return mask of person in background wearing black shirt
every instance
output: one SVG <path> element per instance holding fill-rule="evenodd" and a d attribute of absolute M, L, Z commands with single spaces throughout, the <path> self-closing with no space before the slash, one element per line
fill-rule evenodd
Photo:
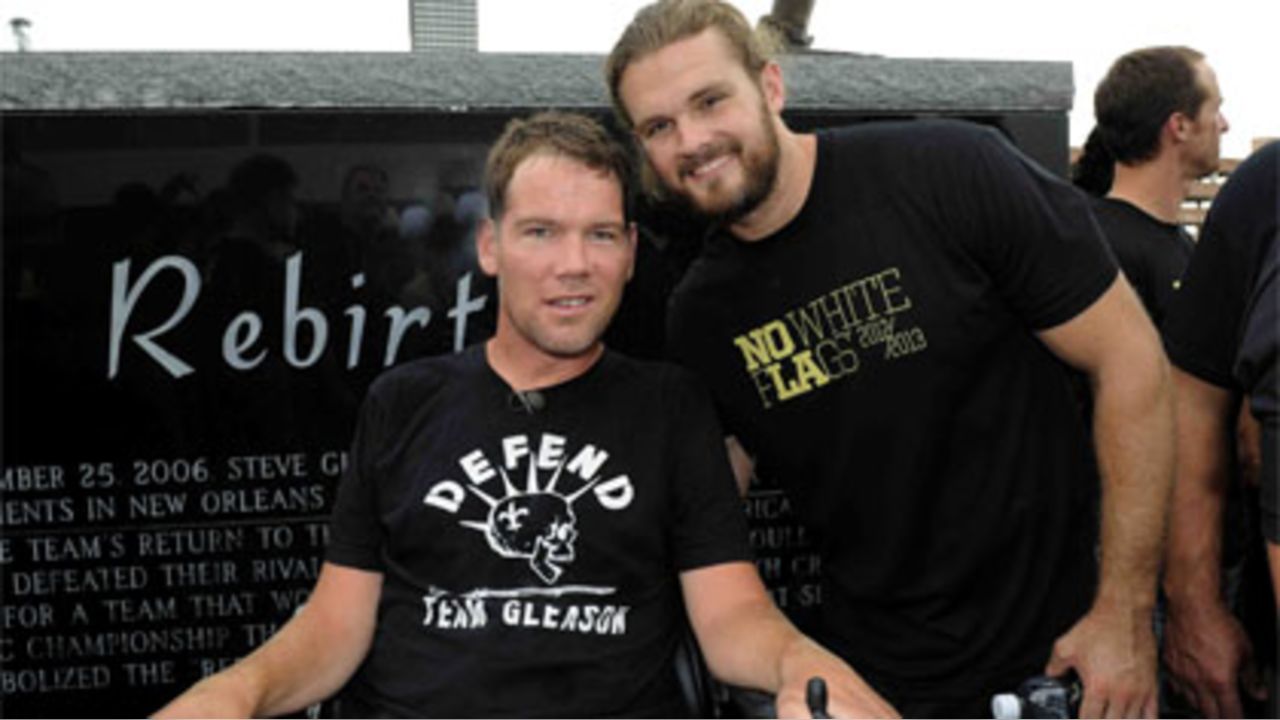
<path fill-rule="evenodd" d="M 356 717 L 674 717 L 684 714 L 672 662 L 685 614 L 716 677 L 778 694 L 778 709 L 787 716 L 807 715 L 804 688 L 813 675 L 827 679 L 832 713 L 889 716 L 893 712 L 846 664 L 799 633 L 773 605 L 751 561 L 745 523 L 710 400 L 687 372 L 674 366 L 632 360 L 606 350 L 600 340 L 633 270 L 636 232 L 626 210 L 628 167 L 625 151 L 597 123 L 581 116 L 550 112 L 510 123 L 491 152 L 486 172 L 491 214 L 477 238 L 481 266 L 499 279 L 500 311 L 495 337 L 460 353 L 409 362 L 379 377 L 366 398 L 346 475 L 338 491 L 326 564 L 306 605 L 271 640 L 237 665 L 206 679 L 160 711 L 161 716 L 275 716 L 318 702 L 346 685 L 339 710 Z"/>
<path fill-rule="evenodd" d="M 1276 717 L 1273 631 L 1249 635 L 1227 605 L 1221 581 L 1224 516 L 1231 480 L 1231 429 L 1242 397 L 1261 426 L 1260 524 L 1270 562 L 1273 592 L 1280 577 L 1280 518 L 1277 514 L 1280 389 L 1277 373 L 1280 350 L 1280 142 L 1258 149 L 1229 177 L 1208 213 L 1202 235 L 1163 327 L 1167 351 L 1172 362 L 1177 399 L 1177 475 L 1171 508 L 1170 535 L 1164 583 L 1169 615 L 1165 656 L 1181 692 L 1207 717 L 1245 717 L 1241 689 L 1257 701 L 1269 693 L 1252 671 L 1256 652 L 1270 661 L 1271 706 L 1262 717 Z M 1263 609 L 1274 623 L 1272 607 Z"/>
<path fill-rule="evenodd" d="M 1186 47 L 1154 47 L 1132 51 L 1116 60 L 1094 92 L 1096 124 L 1075 167 L 1075 184 L 1097 196 L 1092 208 L 1128 281 L 1132 284 L 1158 327 L 1195 244 L 1179 223 L 1179 212 L 1189 182 L 1218 170 L 1220 137 L 1230 127 L 1221 110 L 1222 99 L 1215 74 L 1200 52 Z"/>
<path fill-rule="evenodd" d="M 715 0 L 663 0 L 641 9 L 614 47 L 604 69 L 616 112 L 647 158 L 643 178 L 659 195 L 683 199 L 719 225 L 671 298 L 670 355 L 698 372 L 711 387 L 741 465 L 781 482 L 815 536 L 824 575 L 822 619 L 814 635 L 843 657 L 906 716 L 989 717 L 991 694 L 1014 688 L 1030 674 L 1078 672 L 1084 684 L 1083 717 L 1154 717 L 1156 652 L 1151 620 L 1173 460 L 1173 419 L 1167 364 L 1154 328 L 1099 235 L 1083 194 L 1026 159 L 995 130 L 952 120 L 870 124 L 812 134 L 793 133 L 781 118 L 785 95 L 782 73 L 740 12 Z M 1095 561 L 1099 483 L 1065 363 L 1087 373 L 1094 391 L 1094 435 L 1101 467 L 1101 567 Z"/>

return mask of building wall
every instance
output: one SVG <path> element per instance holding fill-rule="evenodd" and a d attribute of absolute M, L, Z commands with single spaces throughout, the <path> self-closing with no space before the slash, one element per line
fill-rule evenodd
<path fill-rule="evenodd" d="M 411 46 L 414 51 L 437 49 L 477 49 L 477 17 L 475 0 L 411 0 Z"/>

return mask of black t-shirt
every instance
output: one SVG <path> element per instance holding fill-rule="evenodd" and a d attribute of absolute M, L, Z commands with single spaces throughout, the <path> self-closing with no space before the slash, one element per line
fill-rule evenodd
<path fill-rule="evenodd" d="M 1208 382 L 1249 395 L 1251 410 L 1262 427 L 1262 531 L 1272 542 L 1280 542 L 1280 518 L 1277 514 L 1277 486 L 1280 482 L 1280 468 L 1275 457 L 1280 440 L 1280 381 L 1277 377 L 1277 346 L 1280 341 L 1280 242 L 1277 238 L 1280 208 L 1280 143 L 1272 143 L 1256 152 L 1237 168 L 1216 198 L 1207 217 L 1201 239 L 1187 269 L 1180 291 L 1176 293 L 1164 326 L 1165 345 L 1172 363 Z"/>
<path fill-rule="evenodd" d="M 775 235 L 754 243 L 714 236 L 672 298 L 670 354 L 697 371 L 710 384 L 728 430 L 757 456 L 758 470 L 787 487 L 806 523 L 816 532 L 826 577 L 820 637 L 894 698 L 964 698 L 999 688 L 1045 660 L 1052 640 L 1086 609 L 1094 588 L 1097 482 L 1067 371 L 1031 332 L 1069 320 L 1096 300 L 1118 274 L 1080 193 L 1044 172 L 991 130 L 959 122 L 923 121 L 909 124 L 876 124 L 820 133 L 813 187 L 799 215 Z"/>
<path fill-rule="evenodd" d="M 460 354 L 415 361 L 382 375 L 368 394 L 334 513 L 328 560 L 385 574 L 373 647 L 348 689 L 378 714 L 422 716 L 663 716 L 681 711 L 671 660 L 683 614 L 678 572 L 750 557 L 745 522 L 709 397 L 686 371 L 673 366 L 636 361 L 608 352 L 581 377 L 541 391 L 541 400 L 523 406 L 487 362 L 480 344 Z"/>
<path fill-rule="evenodd" d="M 1194 242 L 1181 226 L 1163 222 L 1126 201 L 1112 198 L 1093 198 L 1092 209 L 1123 272 L 1143 302 L 1154 323 L 1159 326 L 1165 315 L 1171 298 L 1176 289 L 1195 246 Z"/>

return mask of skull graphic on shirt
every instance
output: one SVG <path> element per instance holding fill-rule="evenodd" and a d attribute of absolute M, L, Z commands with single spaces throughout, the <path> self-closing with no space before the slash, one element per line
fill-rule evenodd
<path fill-rule="evenodd" d="M 576 517 L 568 501 L 557 494 L 545 492 L 511 495 L 490 508 L 486 536 L 491 547 L 502 557 L 527 559 L 531 568 L 546 583 L 551 584 L 559 578 L 563 571 L 562 565 L 573 561 L 575 556 L 573 544 L 577 536 Z"/>

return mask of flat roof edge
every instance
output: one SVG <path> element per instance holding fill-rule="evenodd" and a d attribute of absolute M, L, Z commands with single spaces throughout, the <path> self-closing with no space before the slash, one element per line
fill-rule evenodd
<path fill-rule="evenodd" d="M 584 54 L 518 54 L 439 51 L 423 53 L 11 53 L 0 55 L 0 111 L 177 111 L 247 109 L 317 109 L 420 110 L 436 112 L 502 112 L 534 107 L 605 108 L 608 103 L 601 72 L 604 56 Z M 782 63 L 788 86 L 788 108 L 794 111 L 943 112 L 1066 112 L 1072 105 L 1073 88 L 1070 62 L 921 59 L 897 59 L 836 53 L 813 53 L 785 57 Z"/>

